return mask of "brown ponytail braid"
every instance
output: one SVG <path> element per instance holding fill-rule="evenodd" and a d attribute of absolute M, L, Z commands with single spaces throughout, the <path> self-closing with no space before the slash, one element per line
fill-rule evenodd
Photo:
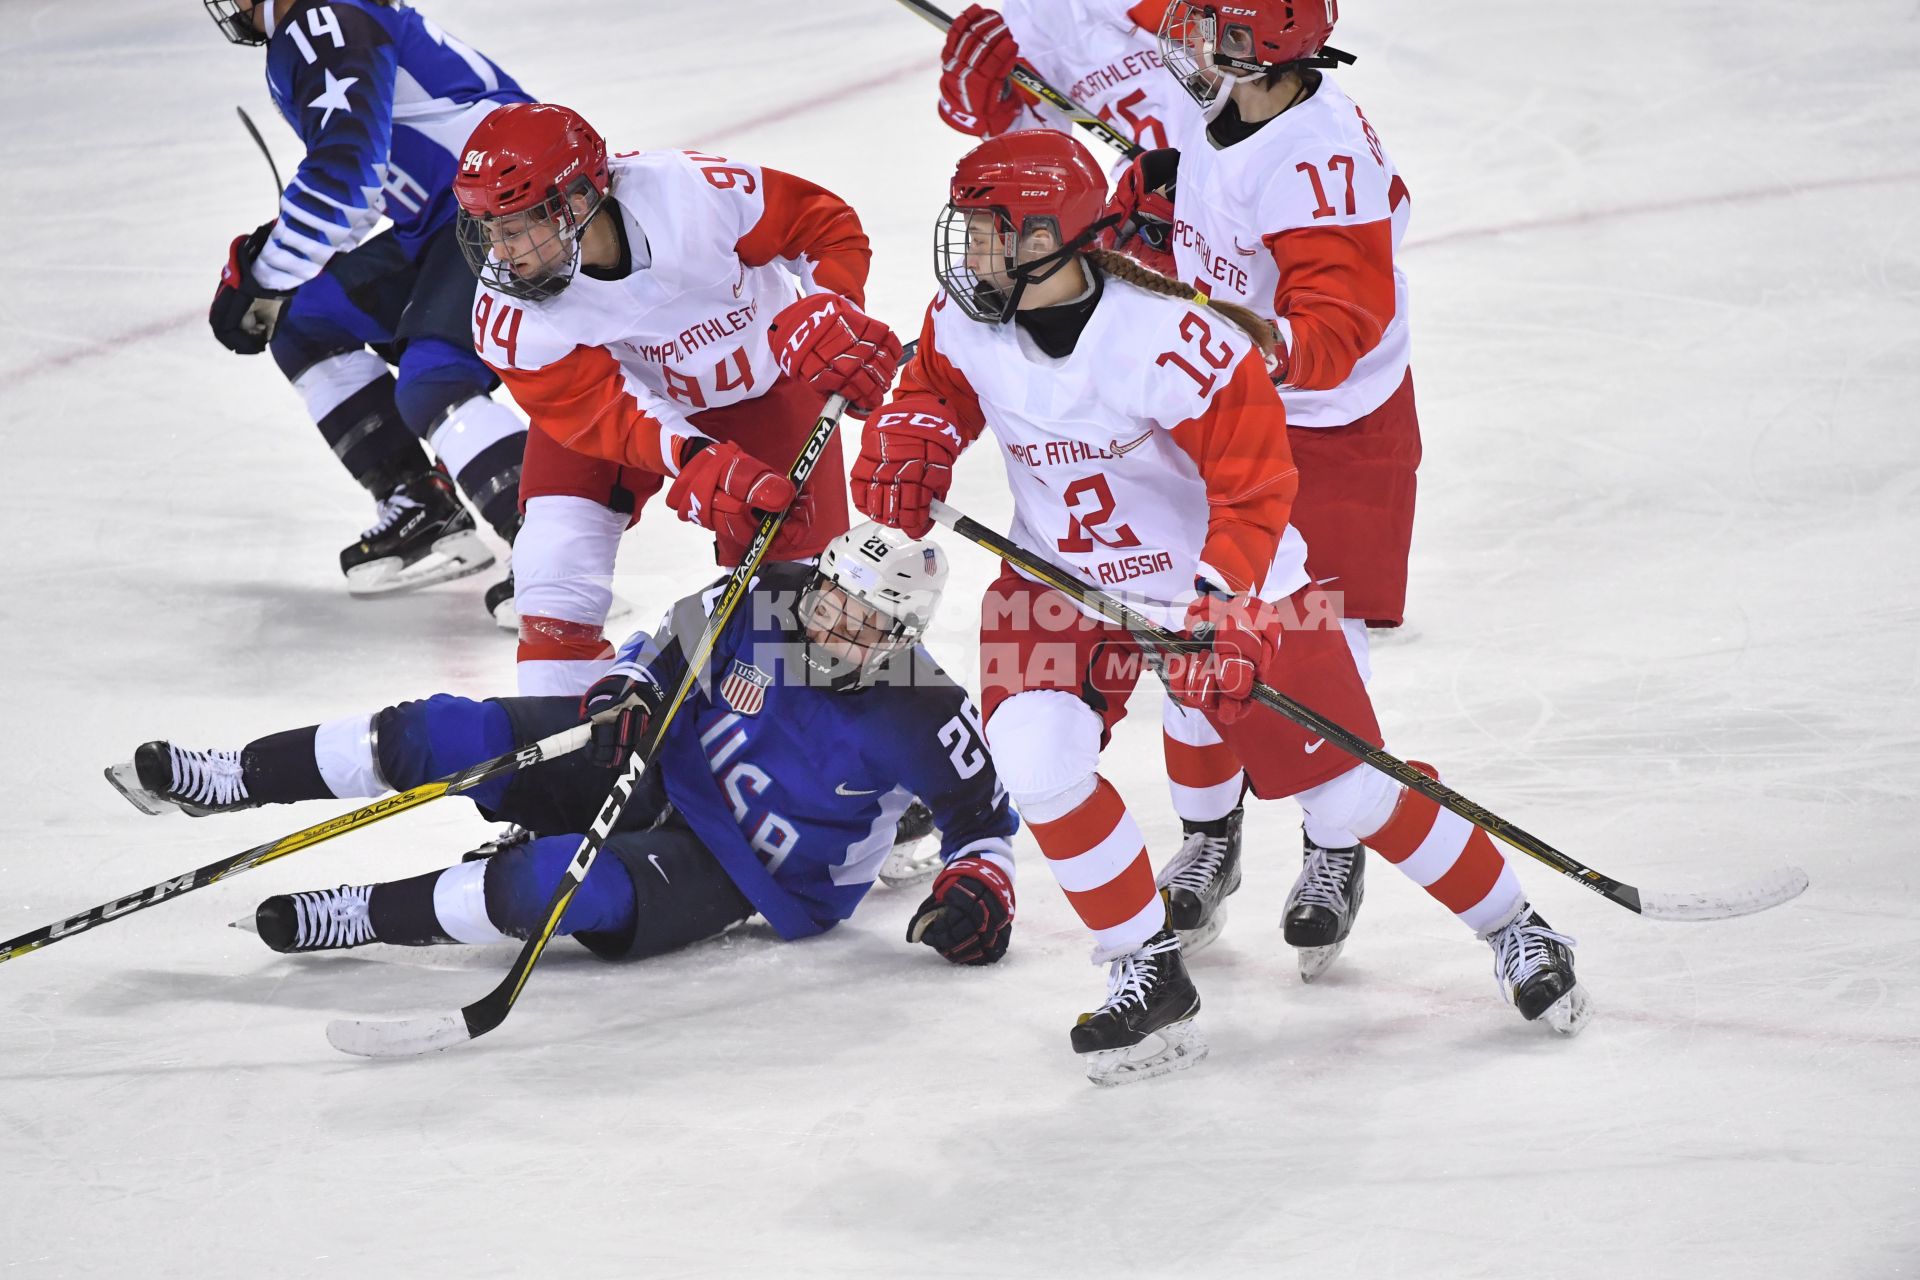
<path fill-rule="evenodd" d="M 1146 267 L 1119 252 L 1103 249 L 1084 250 L 1082 254 L 1104 273 L 1150 292 L 1203 306 L 1223 316 L 1245 332 L 1256 344 L 1264 356 L 1272 356 L 1278 337 L 1273 326 L 1248 308 L 1234 303 L 1210 299 L 1192 288 Z"/>

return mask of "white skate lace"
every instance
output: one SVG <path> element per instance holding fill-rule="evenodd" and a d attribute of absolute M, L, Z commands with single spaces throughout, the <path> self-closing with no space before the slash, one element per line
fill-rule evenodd
<path fill-rule="evenodd" d="M 220 806 L 248 799 L 238 750 L 199 751 L 170 746 L 172 789 L 176 796 L 196 804 Z"/>
<path fill-rule="evenodd" d="M 386 497 L 378 500 L 375 523 L 361 533 L 361 541 L 369 541 L 388 530 L 409 511 L 419 509 L 421 504 L 412 498 L 403 487 L 395 490 Z"/>
<path fill-rule="evenodd" d="M 296 913 L 295 947 L 301 950 L 356 946 L 375 939 L 367 907 L 373 885 L 360 886 L 343 886 L 337 889 L 293 894 L 292 898 Z"/>
<path fill-rule="evenodd" d="M 1577 945 L 1573 938 L 1532 922 L 1530 916 L 1525 916 L 1488 938 L 1495 952 L 1496 975 L 1510 989 L 1516 989 L 1537 974 L 1550 960 L 1549 943 L 1557 943 L 1569 948 Z"/>
<path fill-rule="evenodd" d="M 1153 957 L 1179 949 L 1178 937 L 1171 936 L 1124 955 L 1113 961 L 1109 971 L 1107 997 L 1095 1014 L 1116 1010 L 1130 1003 L 1144 1007 L 1151 986 L 1158 976 L 1158 967 Z"/>
<path fill-rule="evenodd" d="M 1202 894 L 1217 876 L 1230 847 L 1230 838 L 1224 835 L 1209 835 L 1203 832 L 1195 832 L 1188 835 L 1163 876 L 1161 888 L 1182 889 L 1198 894 Z"/>
<path fill-rule="evenodd" d="M 1347 888 L 1351 880 L 1357 848 L 1341 849 L 1326 849 L 1315 845 L 1306 859 L 1300 876 L 1290 897 L 1289 906 L 1308 905 L 1323 907 L 1338 912 L 1348 909 Z"/>

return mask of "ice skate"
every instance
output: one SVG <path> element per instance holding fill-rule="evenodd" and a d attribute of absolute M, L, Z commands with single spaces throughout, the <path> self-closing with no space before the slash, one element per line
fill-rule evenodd
<path fill-rule="evenodd" d="M 233 922 L 235 927 L 254 931 L 268 947 L 283 954 L 354 948 L 376 941 L 367 906 L 374 886 L 364 885 L 270 897 L 261 902 L 253 916 Z"/>
<path fill-rule="evenodd" d="M 257 807 L 260 802 L 249 797 L 244 779 L 240 751 L 181 749 L 162 739 L 139 746 L 132 761 L 107 767 L 104 777 L 140 811 L 153 816 L 175 811 L 196 817 Z"/>
<path fill-rule="evenodd" d="M 1239 889 L 1242 878 L 1240 861 L 1243 809 L 1239 805 L 1221 819 L 1205 822 L 1183 822 L 1184 840 L 1180 849 L 1155 880 L 1165 902 L 1168 924 L 1179 934 L 1183 952 L 1194 952 L 1217 938 L 1226 918 L 1224 899 Z"/>
<path fill-rule="evenodd" d="M 1365 848 L 1359 845 L 1336 849 L 1322 848 L 1303 836 L 1303 868 L 1288 895 L 1283 926 L 1285 942 L 1296 948 L 1301 980 L 1311 983 L 1327 971 L 1343 948 L 1364 896 Z"/>
<path fill-rule="evenodd" d="M 1206 1056 L 1209 1047 L 1194 1023 L 1201 1001 L 1184 965 L 1179 940 L 1171 929 L 1163 929 L 1139 949 L 1121 956 L 1111 963 L 1106 1001 L 1096 1010 L 1082 1015 L 1070 1033 L 1074 1051 L 1085 1056 L 1087 1076 L 1095 1085 L 1108 1086 L 1128 1083 L 1191 1067 Z"/>
<path fill-rule="evenodd" d="M 376 522 L 363 533 L 359 541 L 341 551 L 339 560 L 351 594 L 358 596 L 389 595 L 467 576 L 490 567 L 496 558 L 479 536 L 472 517 L 460 502 L 444 472 L 435 469 L 403 481 L 378 502 Z"/>
<path fill-rule="evenodd" d="M 893 846 L 878 874 L 878 880 L 890 887 L 912 886 L 930 878 L 942 865 L 940 840 L 928 838 L 936 834 L 931 810 L 916 799 L 910 805 L 897 824 Z"/>
<path fill-rule="evenodd" d="M 1578 1035 L 1592 1014 L 1591 1001 L 1573 971 L 1572 938 L 1554 931 L 1526 904 L 1510 922 L 1483 936 L 1495 953 L 1495 971 L 1505 997 L 1529 1021 L 1541 1021 L 1561 1035 Z"/>

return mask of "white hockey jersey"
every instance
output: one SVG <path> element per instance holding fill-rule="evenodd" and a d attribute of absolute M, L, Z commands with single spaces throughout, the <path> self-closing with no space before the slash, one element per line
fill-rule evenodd
<path fill-rule="evenodd" d="M 621 280 L 605 280 L 580 271 L 560 293 L 542 301 L 522 301 L 480 286 L 472 326 L 476 351 L 501 377 L 535 426 L 580 452 L 660 473 L 676 475 L 680 441 L 700 434 L 688 415 L 763 395 L 779 375 L 767 328 L 782 309 L 805 294 L 827 289 L 861 302 L 871 253 L 858 219 L 839 198 L 792 175 L 695 151 L 623 153 L 610 162 L 611 194 L 623 223 L 634 269 Z"/>
<path fill-rule="evenodd" d="M 1130 4 L 1125 0 L 1007 0 L 1000 10 L 1024 60 L 1050 84 L 1147 150 L 1170 146 L 1178 124 L 1187 118 L 1200 119 L 1198 107 L 1163 66 L 1157 43 L 1158 23 L 1166 4 L 1153 0 Z M 1012 127 L 1018 129 L 1044 127 L 1074 133 L 1068 118 L 1045 103 L 1027 105 Z"/>
<path fill-rule="evenodd" d="M 1178 625 L 1198 575 L 1231 589 L 1282 598 L 1306 583 L 1305 546 L 1287 520 L 1297 483 L 1278 401 L 1261 356 L 1241 330 L 1218 314 L 1111 279 L 1071 354 L 1060 360 L 1046 355 L 1016 323 L 988 324 L 973 320 L 941 294 L 928 309 L 918 350 L 903 372 L 895 400 L 905 408 L 916 393 L 940 397 L 968 440 L 989 429 L 999 443 L 1016 506 L 1011 538 L 1171 625 Z"/>
<path fill-rule="evenodd" d="M 1197 111 L 1182 119 L 1175 145 L 1181 150 L 1173 238 L 1178 274 L 1210 296 L 1239 302 L 1276 321 L 1290 352 L 1282 393 L 1291 426 L 1343 426 L 1378 408 L 1401 385 L 1410 361 L 1407 283 L 1396 259 L 1410 216 L 1410 195 L 1370 123 L 1328 74 L 1312 96 L 1229 148 L 1216 147 Z"/>

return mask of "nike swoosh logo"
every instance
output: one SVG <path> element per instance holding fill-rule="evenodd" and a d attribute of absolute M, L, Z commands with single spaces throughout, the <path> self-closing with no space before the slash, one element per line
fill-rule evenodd
<path fill-rule="evenodd" d="M 670 884 L 670 879 L 659 862 L 658 855 L 654 854 L 647 855 L 649 861 L 657 872 L 662 876 L 662 880 Z"/>
<path fill-rule="evenodd" d="M 1123 456 L 1148 441 L 1154 433 L 1151 428 L 1138 437 L 1123 444 L 1116 441 L 1112 446 L 1114 454 Z"/>
<path fill-rule="evenodd" d="M 857 789 L 850 789 L 843 783 L 838 783 L 835 789 L 836 794 L 842 796 L 856 796 L 878 794 L 878 789 L 865 790 Z"/>
<path fill-rule="evenodd" d="M 1307 744 L 1304 749 L 1307 754 L 1312 754 L 1318 751 L 1327 741 L 1323 738 L 1318 738 Z"/>

